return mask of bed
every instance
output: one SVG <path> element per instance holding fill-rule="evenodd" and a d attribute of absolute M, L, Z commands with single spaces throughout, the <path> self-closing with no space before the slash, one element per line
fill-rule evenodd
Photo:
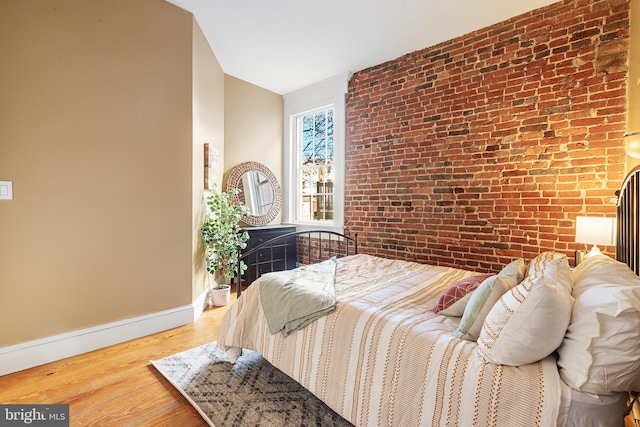
<path fill-rule="evenodd" d="M 629 391 L 640 390 L 640 278 L 627 265 L 638 265 L 637 240 L 628 240 L 638 235 L 638 172 L 621 191 L 619 205 L 636 207 L 618 209 L 618 223 L 625 236 L 618 234 L 618 256 L 624 263 L 602 255 L 588 259 L 572 270 L 565 255 L 545 251 L 532 260 L 517 259 L 503 267 L 497 275 L 381 258 L 357 253 L 321 261 L 317 265 L 333 264 L 336 301 L 333 310 L 299 329 L 273 333 L 260 297 L 278 272 L 265 275 L 249 286 L 224 316 L 217 342 L 233 361 L 244 347 L 259 352 L 272 364 L 304 386 L 352 424 L 360 426 L 622 426 Z"/>

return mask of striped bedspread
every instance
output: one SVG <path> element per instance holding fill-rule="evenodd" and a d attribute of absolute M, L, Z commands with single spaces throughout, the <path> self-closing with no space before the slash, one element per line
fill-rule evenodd
<path fill-rule="evenodd" d="M 285 337 L 280 334 L 271 334 L 262 313 L 259 297 L 260 280 L 254 282 L 224 316 L 217 344 L 225 350 L 241 347 L 258 351 L 275 366 L 300 383 L 356 426 L 556 426 L 561 396 L 561 387 L 554 356 L 530 365 L 510 367 L 485 363 L 478 354 L 476 343 L 457 339 L 455 333 L 459 319 L 434 314 L 432 310 L 439 295 L 450 282 L 475 273 L 458 269 L 391 260 L 361 254 L 339 259 L 336 276 L 337 307 L 334 312 Z"/>

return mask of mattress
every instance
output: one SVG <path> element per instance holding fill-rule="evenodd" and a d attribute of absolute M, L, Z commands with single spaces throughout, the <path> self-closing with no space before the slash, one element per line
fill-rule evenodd
<path fill-rule="evenodd" d="M 532 364 L 516 367 L 489 364 L 481 357 L 475 342 L 458 339 L 455 333 L 460 319 L 436 314 L 433 309 L 441 292 L 452 282 L 477 273 L 454 268 L 427 265 L 360 254 L 339 259 L 336 271 L 337 308 L 334 312 L 285 337 L 280 334 L 271 334 L 263 315 L 260 300 L 260 280 L 254 282 L 228 311 L 223 319 L 217 342 L 220 347 L 231 354 L 240 347 L 257 351 L 275 366 L 304 386 L 347 420 L 358 426 L 551 426 L 565 424 L 571 405 L 571 390 L 563 386 L 559 376 L 554 355 Z"/>

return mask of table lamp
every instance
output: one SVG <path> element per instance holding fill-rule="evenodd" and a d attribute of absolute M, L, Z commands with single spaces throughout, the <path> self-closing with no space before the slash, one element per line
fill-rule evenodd
<path fill-rule="evenodd" d="M 615 218 L 609 217 L 598 217 L 576 216 L 576 242 L 581 243 L 592 244 L 593 246 L 590 251 L 580 250 L 576 250 L 576 265 L 578 265 L 584 258 L 600 254 L 601 252 L 597 245 L 601 245 L 606 246 L 614 244 L 615 238 Z"/>

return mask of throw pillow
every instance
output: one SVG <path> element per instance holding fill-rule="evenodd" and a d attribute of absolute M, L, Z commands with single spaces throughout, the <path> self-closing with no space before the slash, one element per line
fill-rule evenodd
<path fill-rule="evenodd" d="M 459 317 L 463 315 L 466 306 L 472 292 L 487 278 L 496 275 L 491 273 L 469 276 L 456 281 L 449 285 L 441 295 L 434 310 L 436 313 L 451 316 Z"/>
<path fill-rule="evenodd" d="M 493 363 L 512 366 L 518 366 L 536 362 L 546 357 L 559 347 L 563 340 L 569 324 L 573 302 L 571 291 L 573 284 L 571 272 L 566 255 L 550 252 L 545 252 L 534 259 L 530 265 L 528 276 L 518 285 L 503 295 L 486 316 L 478 341 L 479 349 L 485 360 Z"/>
<path fill-rule="evenodd" d="M 516 285 L 522 280 L 526 269 L 526 265 L 523 259 L 520 258 L 513 261 L 506 266 L 495 276 L 490 277 L 484 280 L 472 294 L 465 308 L 457 333 L 458 337 L 467 340 L 476 341 L 479 335 L 484 319 L 493 306 L 503 294 Z"/>

